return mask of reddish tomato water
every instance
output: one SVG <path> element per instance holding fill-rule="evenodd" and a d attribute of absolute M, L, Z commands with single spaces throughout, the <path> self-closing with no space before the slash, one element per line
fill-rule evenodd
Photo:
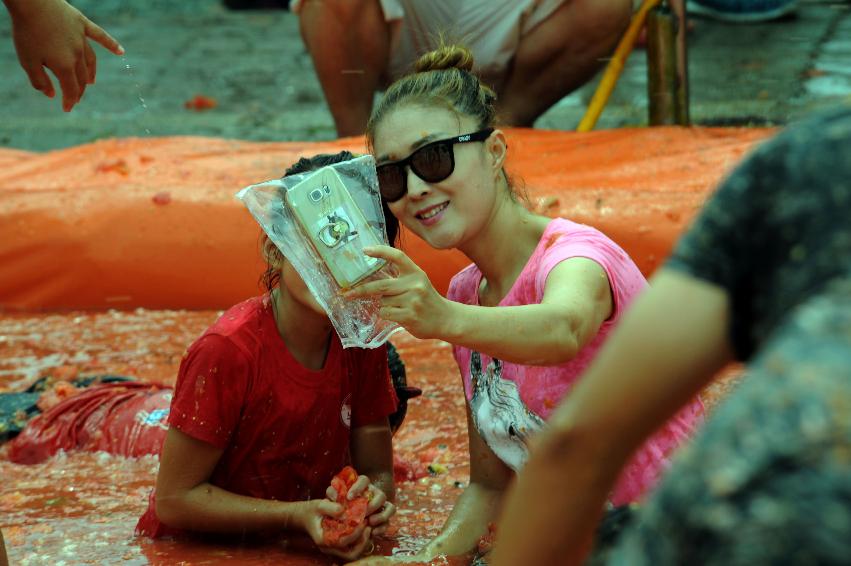
<path fill-rule="evenodd" d="M 62 453 L 39 465 L 23 466 L 0 460 L 0 520 L 12 564 L 155 564 L 159 565 L 236 563 L 249 565 L 274 564 L 330 564 L 339 563 L 320 554 L 306 541 L 258 545 L 216 544 L 197 542 L 154 541 L 133 537 L 134 524 L 147 506 L 147 495 L 154 482 L 158 464 L 156 457 L 130 459 L 99 453 Z M 216 318 L 217 312 L 159 311 L 140 310 L 129 312 L 79 313 L 31 316 L 7 315 L 0 318 L 0 391 L 21 391 L 46 368 L 71 365 L 82 374 L 112 373 L 172 384 L 184 349 Z M 396 453 L 403 460 L 415 465 L 442 464 L 447 472 L 398 485 L 398 509 L 388 536 L 377 544 L 374 554 L 410 554 L 438 530 L 469 477 L 463 400 L 451 349 L 446 343 L 418 340 L 402 332 L 392 337 L 407 368 L 409 383 L 422 388 L 425 394 L 410 402 L 406 421 L 393 440 Z"/>
<path fill-rule="evenodd" d="M 155 565 L 236 563 L 248 565 L 283 564 L 299 565 L 339 563 L 318 553 L 307 541 L 258 545 L 218 544 L 181 541 L 154 541 L 134 537 L 133 530 L 147 503 L 147 495 L 154 482 L 158 464 L 156 457 L 130 459 L 99 453 L 60 454 L 41 464 L 23 467 L 0 459 L 0 519 L 11 564 L 151 564 Z M 84 374 L 112 373 L 172 384 L 184 349 L 217 317 L 216 311 L 136 311 L 126 312 L 0 316 L 0 390 L 21 391 L 46 368 L 68 366 L 62 370 Z M 449 344 L 433 341 L 420 341 L 402 332 L 392 337 L 407 368 L 409 384 L 423 388 L 424 394 L 410 402 L 406 421 L 393 440 L 397 456 L 413 465 L 441 464 L 447 471 L 436 476 L 399 484 L 398 509 L 388 536 L 377 544 L 374 554 L 410 554 L 438 531 L 469 476 L 463 396 Z M 723 395 L 732 379 L 719 380 L 704 397 L 710 404 Z"/>

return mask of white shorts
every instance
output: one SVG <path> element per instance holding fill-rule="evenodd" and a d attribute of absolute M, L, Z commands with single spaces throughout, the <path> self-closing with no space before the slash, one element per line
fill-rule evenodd
<path fill-rule="evenodd" d="M 470 48 L 475 60 L 475 71 L 485 83 L 498 90 L 502 86 L 521 39 L 558 9 L 567 0 L 379 0 L 386 20 L 391 26 L 391 52 L 388 73 L 389 80 L 393 81 L 413 70 L 413 65 L 419 56 L 438 47 L 441 36 L 448 44 L 457 43 Z M 303 0 L 293 0 L 291 9 L 297 13 Z"/>

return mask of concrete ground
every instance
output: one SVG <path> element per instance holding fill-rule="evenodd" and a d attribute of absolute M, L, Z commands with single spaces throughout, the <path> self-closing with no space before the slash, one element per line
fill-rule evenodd
<path fill-rule="evenodd" d="M 0 146 L 46 151 L 108 137 L 191 134 L 258 140 L 314 140 L 335 138 L 332 120 L 299 34 L 296 15 L 283 10 L 231 12 L 217 0 L 74 0 L 76 6 L 120 40 L 127 50 L 126 57 L 116 57 L 98 48 L 98 82 L 87 91 L 83 100 L 69 115 L 61 112 L 59 100 L 49 100 L 32 90 L 14 55 L 8 15 L 0 14 Z M 782 124 L 813 109 L 851 96 L 851 3 L 847 0 L 803 0 L 795 17 L 759 25 L 729 25 L 695 17 L 690 39 L 691 116 L 697 124 Z M 646 124 L 645 52 L 636 49 L 597 128 Z M 596 81 L 561 101 L 538 120 L 536 127 L 574 130 L 595 87 Z M 186 110 L 183 103 L 198 93 L 215 98 L 219 106 L 203 113 Z"/>

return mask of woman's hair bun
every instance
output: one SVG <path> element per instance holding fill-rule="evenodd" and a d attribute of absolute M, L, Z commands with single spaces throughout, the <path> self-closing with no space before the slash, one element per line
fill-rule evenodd
<path fill-rule="evenodd" d="M 466 71 L 471 72 L 473 68 L 474 59 L 472 54 L 468 48 L 458 45 L 442 45 L 434 50 L 424 54 L 419 58 L 415 64 L 415 72 L 423 72 L 445 70 L 455 68 Z"/>

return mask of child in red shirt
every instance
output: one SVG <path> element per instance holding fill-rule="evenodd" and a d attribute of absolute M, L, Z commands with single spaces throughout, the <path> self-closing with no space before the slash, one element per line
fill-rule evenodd
<path fill-rule="evenodd" d="M 263 279 L 270 293 L 244 301 L 225 312 L 188 350 L 180 367 L 168 420 L 169 428 L 162 450 L 158 480 L 148 508 L 137 525 L 137 534 L 158 537 L 187 531 L 213 533 L 306 532 L 323 552 L 351 560 L 362 554 L 373 533 L 382 531 L 395 510 L 391 432 L 387 417 L 397 409 L 397 399 L 389 377 L 386 348 L 344 349 L 329 319 L 293 267 L 267 238 L 263 251 L 270 266 Z M 343 507 L 326 496 L 333 475 L 349 463 L 362 473 L 349 493 L 350 498 L 366 493 L 369 497 L 368 522 L 332 547 L 325 541 L 321 525 L 323 516 L 339 516 Z M 286 171 L 289 176 L 352 158 L 349 152 L 303 159 Z M 397 227 L 388 223 L 388 237 L 392 243 Z"/>

